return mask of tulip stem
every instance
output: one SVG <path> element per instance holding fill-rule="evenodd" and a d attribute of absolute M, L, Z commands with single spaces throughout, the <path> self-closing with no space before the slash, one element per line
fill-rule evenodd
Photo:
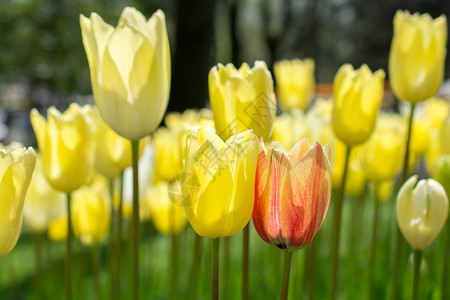
<path fill-rule="evenodd" d="M 219 298 L 219 256 L 220 242 L 220 238 L 214 238 L 216 239 L 211 239 L 211 250 L 212 248 L 211 255 L 211 299 L 214 300 L 218 300 Z"/>
<path fill-rule="evenodd" d="M 100 284 L 100 246 L 98 245 L 93 245 L 92 250 L 92 258 L 94 282 L 94 284 L 96 299 L 101 299 Z"/>
<path fill-rule="evenodd" d="M 285 251 L 284 252 L 284 260 L 283 269 L 282 280 L 281 285 L 280 300 L 286 300 L 288 297 L 289 284 L 290 274 L 291 263 L 292 259 L 293 251 L 289 251 L 287 250 Z"/>
<path fill-rule="evenodd" d="M 120 299 L 121 287 L 121 261 L 122 235 L 123 207 L 122 209 L 123 203 L 123 186 L 124 172 L 123 169 L 120 173 L 120 178 L 119 187 L 120 185 L 119 194 L 119 199 L 117 217 L 117 224 L 116 259 L 115 257 L 116 263 L 116 269 L 114 289 L 113 298 L 116 299 Z"/>
<path fill-rule="evenodd" d="M 397 223 L 396 238 L 394 254 L 392 271 L 391 290 L 390 299 L 398 299 L 397 295 L 398 293 L 398 285 L 399 271 L 401 260 L 401 256 L 403 248 L 403 237 Z M 406 138 L 405 153 L 401 178 L 400 187 L 406 182 L 408 175 L 410 144 L 412 128 L 415 106 L 416 105 L 412 104 L 408 123 L 407 140 Z"/>
<path fill-rule="evenodd" d="M 139 264 L 139 237 L 140 223 L 139 200 L 139 189 L 138 178 L 139 140 L 137 141 L 131 141 L 132 159 L 133 181 L 133 200 L 132 204 L 133 210 L 132 226 L 131 247 L 131 258 L 132 272 L 131 279 L 132 283 L 131 285 L 133 289 L 132 291 L 133 299 L 135 300 L 139 299 L 140 289 Z"/>
<path fill-rule="evenodd" d="M 201 236 L 200 236 L 194 231 L 193 230 L 194 234 L 193 256 L 191 268 L 190 279 L 192 283 L 191 286 L 191 299 L 195 300 L 196 298 L 197 279 L 199 266 L 201 262 Z"/>
<path fill-rule="evenodd" d="M 248 300 L 249 292 L 248 288 L 249 280 L 248 282 L 249 276 L 249 234 L 250 222 L 244 227 L 243 232 L 243 236 L 242 257 L 242 279 L 241 283 L 242 287 L 241 294 L 241 299 L 244 300 Z"/>
<path fill-rule="evenodd" d="M 34 293 L 35 299 L 40 299 L 40 281 L 42 274 L 41 275 L 42 257 L 42 233 L 38 232 L 36 233 L 35 234 L 34 238 L 35 246 L 34 244 L 35 252 L 35 264 L 34 285 Z"/>
<path fill-rule="evenodd" d="M 66 254 L 66 299 L 68 300 L 72 299 L 71 280 L 71 269 L 72 247 L 72 237 L 71 216 L 71 194 L 67 192 L 67 233 Z"/>
<path fill-rule="evenodd" d="M 178 258 L 177 260 L 178 254 L 177 255 L 178 245 L 178 239 L 177 234 L 173 233 L 170 235 L 171 239 L 171 261 L 169 265 L 170 282 L 169 289 L 169 299 L 177 299 L 177 295 L 176 290 L 177 286 L 177 282 Z"/>
<path fill-rule="evenodd" d="M 342 177 L 340 190 L 335 204 L 334 213 L 333 238 L 332 258 L 331 289 L 331 299 L 336 299 L 337 291 L 338 278 L 339 246 L 340 234 L 341 220 L 343 199 L 345 194 L 345 188 L 348 170 L 349 160 L 350 159 L 351 147 L 347 146 L 346 156 L 345 157 L 344 168 Z"/>
<path fill-rule="evenodd" d="M 444 300 L 449 298 L 446 298 L 446 294 L 448 282 L 448 271 L 450 264 L 449 260 L 450 258 L 450 218 L 448 219 L 447 220 L 447 232 L 446 243 L 444 249 L 444 253 L 443 268 L 442 273 L 441 294 L 441 299 Z"/>
<path fill-rule="evenodd" d="M 412 291 L 412 300 L 417 300 L 419 299 L 420 285 L 420 269 L 422 258 L 422 251 L 420 250 L 414 250 L 414 273 Z"/>
<path fill-rule="evenodd" d="M 379 216 L 379 210 L 380 204 L 377 197 L 377 192 L 378 186 L 376 183 L 374 190 L 375 209 L 374 210 L 373 217 L 372 230 L 371 243 L 369 260 L 368 273 L 368 299 L 372 299 L 377 297 L 374 297 L 374 269 L 376 253 L 377 241 L 378 222 Z"/>

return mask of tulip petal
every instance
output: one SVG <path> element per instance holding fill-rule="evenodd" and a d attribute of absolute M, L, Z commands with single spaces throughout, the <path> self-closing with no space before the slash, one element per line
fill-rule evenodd
<path fill-rule="evenodd" d="M 289 157 L 291 158 L 293 165 L 297 164 L 300 159 L 310 150 L 311 146 L 309 142 L 306 138 L 304 138 L 298 142 L 293 146 L 289 152 Z"/>

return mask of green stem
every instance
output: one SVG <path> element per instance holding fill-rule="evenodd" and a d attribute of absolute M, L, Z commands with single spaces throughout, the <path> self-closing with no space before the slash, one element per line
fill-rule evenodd
<path fill-rule="evenodd" d="M 332 258 L 331 289 L 331 299 L 336 299 L 337 292 L 338 278 L 339 247 L 340 233 L 342 210 L 343 199 L 345 194 L 345 188 L 348 170 L 349 160 L 350 159 L 351 147 L 347 146 L 347 149 L 345 158 L 344 167 L 339 194 L 335 204 L 334 213 L 333 238 Z"/>
<path fill-rule="evenodd" d="M 96 297 L 96 299 L 101 299 L 100 280 L 100 246 L 98 245 L 93 245 L 92 249 L 92 261 L 93 267 L 94 285 Z"/>
<path fill-rule="evenodd" d="M 305 249 L 307 254 L 306 257 L 307 258 L 305 262 L 306 267 L 304 276 L 306 281 L 306 285 L 307 299 L 314 299 L 315 267 L 315 256 L 316 256 L 315 252 L 317 240 L 317 235 L 315 239 L 308 245 L 306 249 Z"/>
<path fill-rule="evenodd" d="M 171 261 L 169 265 L 170 282 L 169 289 L 169 299 L 177 299 L 177 294 L 176 292 L 177 284 L 178 258 L 177 260 L 178 254 L 177 255 L 178 245 L 178 239 L 176 234 L 171 234 Z"/>
<path fill-rule="evenodd" d="M 211 250 L 212 248 L 211 255 L 211 299 L 214 300 L 218 300 L 219 298 L 219 256 L 220 242 L 220 238 L 214 238 L 216 239 L 211 239 Z"/>
<path fill-rule="evenodd" d="M 244 227 L 243 232 L 243 236 L 242 257 L 242 278 L 241 284 L 242 288 L 241 293 L 241 299 L 244 300 L 248 300 L 249 292 L 248 286 L 249 282 L 249 226 L 250 222 Z"/>
<path fill-rule="evenodd" d="M 420 269 L 422 258 L 422 251 L 420 250 L 414 250 L 414 273 L 412 291 L 412 300 L 417 300 L 419 299 L 420 285 Z"/>
<path fill-rule="evenodd" d="M 447 234 L 446 241 L 444 249 L 444 253 L 443 268 L 442 273 L 441 294 L 441 299 L 444 300 L 449 298 L 446 298 L 446 294 L 448 282 L 448 269 L 450 265 L 450 218 L 448 219 L 447 220 Z"/>
<path fill-rule="evenodd" d="M 40 281 L 42 274 L 41 275 L 42 257 L 42 235 L 40 232 L 36 232 L 34 237 L 35 247 L 35 264 L 34 285 L 34 298 L 36 299 L 40 299 Z"/>
<path fill-rule="evenodd" d="M 226 237 L 224 238 L 223 239 L 223 264 L 222 262 L 223 267 L 222 274 L 222 280 L 223 286 L 228 287 L 230 283 L 229 277 L 230 261 L 230 237 Z M 228 299 L 228 293 L 229 289 L 225 287 L 222 294 L 223 298 Z"/>
<path fill-rule="evenodd" d="M 374 296 L 374 266 L 375 264 L 377 235 L 378 228 L 379 210 L 380 204 L 377 197 L 377 190 L 378 186 L 376 185 L 374 189 L 374 193 L 375 207 L 373 216 L 372 229 L 371 243 L 369 260 L 368 273 L 368 299 L 376 298 Z"/>
<path fill-rule="evenodd" d="M 403 247 L 404 242 L 402 234 L 397 224 L 395 248 L 393 262 L 391 282 L 391 288 L 390 299 L 394 300 L 399 298 L 398 295 L 398 280 L 400 275 L 399 272 Z M 411 105 L 411 109 L 408 123 L 407 140 L 406 138 L 405 152 L 401 179 L 400 186 L 402 186 L 407 179 L 408 175 L 409 159 L 410 147 L 410 143 L 412 132 L 413 117 L 415 108 L 415 105 Z"/>
<path fill-rule="evenodd" d="M 191 269 L 190 277 L 191 281 L 191 299 L 195 300 L 196 298 L 197 281 L 198 275 L 199 266 L 201 262 L 201 237 L 194 231 L 193 230 L 194 234 L 193 255 Z"/>
<path fill-rule="evenodd" d="M 290 272 L 292 258 L 293 252 L 291 251 L 286 251 L 288 250 L 284 251 L 284 260 L 283 269 L 282 280 L 281 285 L 280 300 L 286 300 L 288 297 L 289 284 Z"/>
<path fill-rule="evenodd" d="M 131 248 L 131 262 L 132 272 L 131 277 L 132 285 L 132 292 L 133 298 L 131 299 L 137 300 L 139 299 L 140 289 L 139 264 L 139 240 L 140 232 L 139 234 L 140 226 L 139 197 L 138 169 L 138 162 L 139 156 L 138 152 L 139 148 L 139 141 L 131 141 L 132 159 L 133 181 L 133 200 L 132 204 L 133 210 L 132 225 Z"/>
<path fill-rule="evenodd" d="M 117 239 L 116 244 L 116 267 L 115 282 L 113 291 L 113 298 L 120 299 L 121 287 L 121 272 L 122 252 L 121 254 L 122 246 L 122 235 L 123 213 L 123 186 L 124 172 L 123 169 L 120 173 L 120 179 L 119 200 L 117 216 L 118 220 L 117 221 Z"/>
<path fill-rule="evenodd" d="M 108 252 L 107 256 L 108 266 L 108 271 L 110 287 L 110 291 L 114 291 L 114 286 L 116 273 L 115 270 L 116 265 L 115 265 L 117 258 L 115 246 L 116 246 L 116 241 L 115 239 L 117 235 L 116 232 L 116 221 L 115 223 L 116 215 L 114 205 L 114 180 L 110 180 L 109 185 L 110 198 L 112 203 L 110 213 L 111 213 L 110 234 L 110 238 L 108 246 Z M 119 297 L 112 292 L 109 298 L 116 300 Z"/>
<path fill-rule="evenodd" d="M 71 271 L 72 249 L 72 238 L 71 213 L 71 194 L 67 192 L 67 233 L 66 254 L 66 279 L 65 277 L 66 283 L 66 299 L 68 300 L 72 299 L 71 277 Z"/>

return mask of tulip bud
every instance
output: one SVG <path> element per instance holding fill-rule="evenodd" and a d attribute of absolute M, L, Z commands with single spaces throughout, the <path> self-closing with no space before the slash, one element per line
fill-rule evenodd
<path fill-rule="evenodd" d="M 368 179 L 373 182 L 378 182 L 392 179 L 400 172 L 402 165 L 402 161 L 404 154 L 404 133 L 402 119 L 398 115 L 390 114 L 380 114 L 378 120 L 376 128 L 374 132 L 367 142 L 364 144 L 359 152 L 359 158 L 361 162 L 361 165 Z"/>
<path fill-rule="evenodd" d="M 35 232 L 44 232 L 52 221 L 66 212 L 66 196 L 65 194 L 54 189 L 48 182 L 43 172 L 42 158 L 38 154 L 35 168 L 27 194 L 23 213 L 25 226 Z"/>
<path fill-rule="evenodd" d="M 178 175 L 182 173 L 183 169 L 183 160 L 186 135 L 182 130 L 172 129 L 174 130 L 162 127 L 155 131 L 153 142 L 155 150 L 155 174 L 158 179 L 169 181 L 173 180 Z"/>
<path fill-rule="evenodd" d="M 89 19 L 81 14 L 80 19 L 83 42 L 89 63 L 92 87 L 95 100 L 101 116 L 105 122 L 117 133 L 130 140 L 136 141 L 151 133 L 160 123 L 167 107 L 170 87 L 170 53 L 164 13 L 160 9 L 147 21 L 143 15 L 134 8 L 126 7 L 122 12 L 116 29 L 105 23 L 99 15 L 92 13 Z"/>
<path fill-rule="evenodd" d="M 330 149 L 328 145 L 322 148 L 318 142 L 312 148 L 307 139 L 300 140 L 288 153 L 279 143 L 274 142 L 267 152 L 261 142 L 256 174 L 255 193 L 255 206 L 253 212 L 253 221 L 256 230 L 262 239 L 268 243 L 282 249 L 286 249 L 290 251 L 302 248 L 309 244 L 321 226 L 328 208 L 331 195 L 331 178 Z"/>
<path fill-rule="evenodd" d="M 389 76 L 391 86 L 396 96 L 400 99 L 414 104 L 420 101 L 428 99 L 436 94 L 443 80 L 447 38 L 447 24 L 446 17 L 443 15 L 433 20 L 428 14 L 419 15 L 418 12 L 412 15 L 407 11 L 398 10 L 393 20 L 394 31 L 389 58 Z"/>
<path fill-rule="evenodd" d="M 284 113 L 276 117 L 274 121 L 273 127 L 272 140 L 277 141 L 286 148 L 290 148 L 297 142 L 303 138 L 308 135 L 309 127 L 303 112 L 299 110 L 292 110 L 292 111 Z"/>
<path fill-rule="evenodd" d="M 225 142 L 210 129 L 202 126 L 197 132 L 188 135 L 187 142 L 185 168 L 182 178 L 182 185 L 183 203 L 188 220 L 196 232 L 203 237 L 214 238 L 230 236 L 242 230 L 249 221 L 253 210 L 255 173 L 258 150 L 257 138 L 250 129 L 232 136 Z"/>
<path fill-rule="evenodd" d="M 94 182 L 89 186 L 84 186 L 73 193 L 73 201 L 72 206 L 73 210 L 72 214 L 73 218 L 73 225 L 74 235 L 80 238 L 81 242 L 86 245 L 91 245 L 99 243 L 105 238 L 109 231 L 111 218 L 111 201 L 108 190 L 108 185 L 105 178 L 98 176 L 94 180 Z"/>
<path fill-rule="evenodd" d="M 313 59 L 308 58 L 302 61 L 298 59 L 277 61 L 274 65 L 274 73 L 277 85 L 277 91 L 282 107 L 286 110 L 291 110 L 295 108 L 303 110 L 307 109 L 314 94 L 315 90 L 315 84 L 314 73 L 315 65 Z"/>
<path fill-rule="evenodd" d="M 91 113 L 91 107 L 87 105 L 81 108 L 78 104 L 74 103 L 62 114 L 55 107 L 50 107 L 47 112 L 47 120 L 34 109 L 31 112 L 30 117 L 33 128 L 35 132 L 44 167 L 44 173 L 47 179 L 52 185 L 56 189 L 67 193 L 71 193 L 86 183 L 91 179 L 94 168 L 94 133 Z"/>
<path fill-rule="evenodd" d="M 169 183 L 162 181 L 147 190 L 145 202 L 146 200 L 149 205 L 151 218 L 156 229 L 161 233 L 169 235 L 176 235 L 182 231 L 187 222 L 186 215 L 182 206 L 178 205 L 169 196 Z"/>
<path fill-rule="evenodd" d="M 420 180 L 419 183 L 416 175 L 407 180 L 398 193 L 396 207 L 398 225 L 403 235 L 414 250 L 423 250 L 433 242 L 440 232 L 445 223 L 448 213 L 448 199 L 444 189 L 436 180 L 432 179 Z"/>
<path fill-rule="evenodd" d="M 4 256 L 12 250 L 16 244 L 21 230 L 23 208 L 24 202 L 28 187 L 30 183 L 36 160 L 36 155 L 33 148 L 22 148 L 9 151 L 2 149 L 0 152 L 0 193 L 2 196 L 0 207 L 0 257 Z"/>
<path fill-rule="evenodd" d="M 373 74 L 366 64 L 362 65 L 360 69 L 354 70 L 351 65 L 347 64 L 340 68 L 335 77 L 333 86 L 334 90 L 334 100 L 332 120 L 333 129 L 337 137 L 342 141 L 349 146 L 354 146 L 362 143 L 369 138 L 374 128 L 378 111 L 381 106 L 384 88 L 384 84 L 385 72 L 380 69 Z"/>
<path fill-rule="evenodd" d="M 272 77 L 265 63 L 261 61 L 256 61 L 255 66 L 251 68 L 245 63 L 237 70 L 231 63 L 224 66 L 221 64 L 212 68 L 209 73 L 209 90 L 211 106 L 214 114 L 215 127 L 218 134 L 223 140 L 226 140 L 236 133 L 250 129 L 259 137 L 263 137 L 267 141 L 271 134 L 272 124 L 276 114 L 276 101 L 273 89 L 273 82 Z"/>

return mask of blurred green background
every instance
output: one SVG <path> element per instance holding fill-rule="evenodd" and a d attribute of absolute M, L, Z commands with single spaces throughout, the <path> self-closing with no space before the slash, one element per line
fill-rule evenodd
<path fill-rule="evenodd" d="M 395 11 L 399 8 L 421 13 L 428 12 L 434 17 L 450 13 L 450 0 L 392 0 L 388 1 L 368 0 L 200 0 L 193 1 L 175 0 L 118 1 L 114 0 L 3 0 L 0 9 L 0 104 L 9 114 L 35 107 L 45 107 L 53 104 L 65 108 L 69 102 L 76 101 L 83 102 L 83 95 L 91 95 L 88 65 L 81 39 L 79 24 L 79 15 L 97 12 L 109 23 L 115 25 L 124 6 L 134 6 L 149 18 L 158 7 L 166 13 L 172 56 L 172 88 L 169 109 L 180 111 L 190 107 L 202 107 L 208 102 L 207 89 L 207 74 L 210 68 L 218 62 L 240 64 L 245 61 L 251 64 L 258 59 L 265 60 L 271 68 L 273 61 L 285 58 L 300 58 L 311 57 L 316 61 L 316 82 L 331 82 L 338 68 L 346 62 L 358 66 L 366 62 L 372 70 L 380 68 L 387 70 L 388 57 L 392 32 L 392 21 Z"/>

